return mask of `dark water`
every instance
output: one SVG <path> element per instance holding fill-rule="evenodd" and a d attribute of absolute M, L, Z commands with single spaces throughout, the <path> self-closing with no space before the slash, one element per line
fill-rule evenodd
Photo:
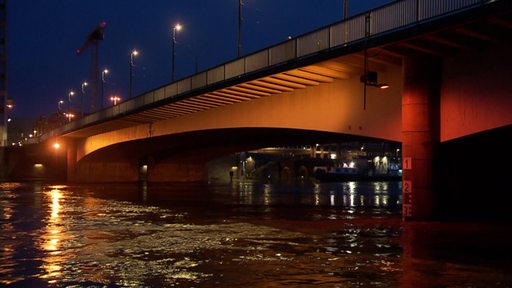
<path fill-rule="evenodd" d="M 401 223 L 400 182 L 350 182 L 346 183 L 263 184 L 237 183 L 226 185 L 168 185 L 135 187 L 118 185 L 96 186 L 63 186 L 38 183 L 0 183 L 0 285 L 4 287 L 512 287 L 512 230 L 508 224 L 472 223 Z"/>

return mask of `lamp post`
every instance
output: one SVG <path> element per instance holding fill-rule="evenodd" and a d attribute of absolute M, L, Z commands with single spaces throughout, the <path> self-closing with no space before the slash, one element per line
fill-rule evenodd
<path fill-rule="evenodd" d="M 132 98 L 133 94 L 132 90 L 133 86 L 133 72 L 134 60 L 133 62 L 134 57 L 138 55 L 138 51 L 134 49 L 130 54 L 130 60 L 129 64 L 130 69 L 129 88 L 129 98 Z"/>
<path fill-rule="evenodd" d="M 175 72 L 174 73 L 175 61 L 175 54 L 176 36 L 176 32 L 181 30 L 182 28 L 182 27 L 178 22 L 172 29 L 172 68 L 172 82 L 174 82 L 174 78 Z"/>
<path fill-rule="evenodd" d="M 57 104 L 58 106 L 58 113 L 60 114 L 62 112 L 62 108 L 61 105 L 65 103 L 64 102 L 63 100 L 59 100 Z"/>
<path fill-rule="evenodd" d="M 117 103 L 121 101 L 121 98 L 118 96 L 111 96 L 110 98 L 111 102 L 112 100 L 113 106 L 117 105 Z"/>
<path fill-rule="evenodd" d="M 100 106 L 102 110 L 103 109 L 104 101 L 104 91 L 105 75 L 109 73 L 109 71 L 108 69 L 104 69 L 102 72 L 101 77 L 101 102 Z"/>
<path fill-rule="evenodd" d="M 68 123 L 71 119 L 71 116 L 70 118 L 71 112 L 71 97 L 75 95 L 74 91 L 70 91 L 68 94 L 67 112 L 68 118 Z"/>
<path fill-rule="evenodd" d="M 343 20 L 345 23 L 343 24 L 344 28 L 344 38 L 345 44 L 348 40 L 348 27 L 346 21 L 348 18 L 348 0 L 344 0 L 343 5 Z"/>
<path fill-rule="evenodd" d="M 240 0 L 238 2 L 238 51 L 237 56 L 240 57 L 241 53 L 241 34 L 242 16 L 242 6 L 243 2 L 244 1 Z"/>
<path fill-rule="evenodd" d="M 348 18 L 348 0 L 343 0 L 343 15 L 344 15 L 343 19 L 345 22 Z"/>
<path fill-rule="evenodd" d="M 87 82 L 83 82 L 81 85 L 81 116 L 83 117 L 85 113 L 83 112 L 85 112 L 84 103 L 85 92 L 85 88 L 88 84 Z"/>

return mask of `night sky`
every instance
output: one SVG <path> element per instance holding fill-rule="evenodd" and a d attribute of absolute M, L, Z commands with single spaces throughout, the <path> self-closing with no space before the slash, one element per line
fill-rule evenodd
<path fill-rule="evenodd" d="M 178 22 L 184 27 L 176 36 L 175 81 L 193 75 L 196 71 L 202 71 L 237 58 L 238 45 L 238 0 L 90 0 L 86 1 L 72 0 L 8 0 L 8 96 L 13 99 L 15 106 L 9 117 L 37 117 L 56 113 L 58 100 L 67 100 L 69 91 L 76 91 L 75 106 L 79 102 L 81 82 L 89 80 L 91 54 L 89 50 L 78 56 L 75 51 L 82 46 L 87 37 L 101 22 L 106 21 L 105 38 L 99 44 L 99 68 L 108 68 L 110 72 L 106 77 L 105 88 L 105 99 L 115 94 L 126 100 L 129 95 L 129 60 L 131 51 L 136 48 L 140 53 L 135 59 L 133 86 L 134 96 L 170 83 L 172 72 L 172 27 Z M 343 0 L 244 0 L 242 8 L 242 56 L 281 42 L 290 36 L 294 37 L 343 19 Z M 349 16 L 392 1 L 387 0 L 349 0 Z"/>

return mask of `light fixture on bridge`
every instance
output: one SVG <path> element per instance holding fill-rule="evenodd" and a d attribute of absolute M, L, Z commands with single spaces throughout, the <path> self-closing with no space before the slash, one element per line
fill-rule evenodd
<path fill-rule="evenodd" d="M 85 113 L 84 102 L 85 93 L 85 89 L 88 84 L 88 83 L 84 81 L 81 85 L 81 112 L 80 110 L 81 117 L 83 117 Z"/>
<path fill-rule="evenodd" d="M 368 13 L 365 17 L 365 31 L 364 54 L 364 64 L 363 68 L 364 70 L 363 74 L 360 78 L 360 82 L 364 83 L 363 97 L 364 95 L 363 103 L 363 109 L 366 110 L 366 87 L 369 86 L 376 87 L 382 89 L 389 88 L 389 85 L 384 83 L 378 83 L 378 75 L 376 71 L 369 71 L 368 54 L 368 40 L 371 35 L 371 15 Z"/>
<path fill-rule="evenodd" d="M 376 87 L 381 89 L 385 89 L 389 88 L 389 85 L 385 83 L 378 83 L 378 79 L 377 81 L 378 76 L 377 72 L 373 71 L 367 71 L 366 73 L 360 76 L 360 81 L 366 85 L 369 86 Z"/>
<path fill-rule="evenodd" d="M 130 60 L 129 65 L 130 63 L 130 71 L 129 88 L 129 95 L 130 99 L 131 99 L 133 95 L 132 90 L 133 92 L 132 86 L 133 88 L 133 73 L 134 61 L 134 57 L 138 55 L 139 52 L 138 51 L 134 49 L 130 54 Z"/>
<path fill-rule="evenodd" d="M 12 98 L 7 98 L 5 106 L 7 107 L 5 108 L 12 109 L 14 106 Z"/>
<path fill-rule="evenodd" d="M 58 107 L 58 113 L 60 114 L 62 111 L 62 104 L 64 104 L 64 100 L 61 99 L 61 101 L 60 99 L 57 103 Z"/>
<path fill-rule="evenodd" d="M 104 99 L 104 91 L 105 79 L 105 75 L 109 73 L 109 70 L 105 68 L 104 68 L 101 74 L 101 101 L 100 105 L 101 109 L 103 109 Z"/>
<path fill-rule="evenodd" d="M 363 103 L 364 101 L 363 109 L 366 110 L 366 87 L 369 86 L 376 87 L 380 89 L 385 89 L 389 88 L 389 85 L 384 83 L 378 83 L 377 78 L 377 72 L 373 71 L 369 71 L 369 70 L 365 68 L 364 74 L 360 76 L 360 81 L 365 84 L 364 85 L 363 96 L 364 98 Z M 367 66 L 367 61 L 365 55 L 365 67 Z"/>
<path fill-rule="evenodd" d="M 118 102 L 122 101 L 121 100 L 121 97 L 117 96 L 111 96 L 110 99 L 114 106 L 118 104 Z"/>
<path fill-rule="evenodd" d="M 72 97 L 73 95 L 74 97 L 75 93 L 74 91 L 70 91 L 68 94 L 67 108 L 67 112 L 68 122 L 72 120 L 71 119 L 70 115 L 72 115 L 71 111 L 71 107 Z"/>
<path fill-rule="evenodd" d="M 72 122 L 70 121 L 76 116 L 72 113 L 65 113 L 65 116 L 68 120 L 68 122 Z"/>
<path fill-rule="evenodd" d="M 173 83 L 174 81 L 174 77 L 175 73 L 174 72 L 175 62 L 175 58 L 176 52 L 175 54 L 176 38 L 176 32 L 181 30 L 182 29 L 182 25 L 178 23 L 173 27 L 172 28 L 172 77 L 171 79 Z"/>

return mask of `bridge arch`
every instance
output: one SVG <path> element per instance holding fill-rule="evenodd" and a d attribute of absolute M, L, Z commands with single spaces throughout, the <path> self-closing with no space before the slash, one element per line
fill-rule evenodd
<path fill-rule="evenodd" d="M 76 162 L 72 171 L 73 181 L 82 182 L 100 182 L 133 181 L 139 180 L 141 165 L 147 165 L 147 180 L 156 182 L 169 181 L 203 181 L 207 180 L 206 164 L 212 160 L 225 155 L 268 147 L 277 147 L 321 143 L 337 143 L 351 141 L 359 141 L 364 142 L 380 140 L 386 140 L 347 134 L 299 129 L 255 128 L 230 128 L 226 129 L 212 129 L 180 133 L 149 138 L 122 142 L 107 146 L 88 154 Z"/>
<path fill-rule="evenodd" d="M 345 134 L 367 137 L 387 139 L 394 141 L 401 141 L 401 102 L 402 88 L 401 84 L 402 72 L 400 67 L 390 66 L 380 76 L 393 86 L 389 89 L 381 90 L 373 87 L 366 90 L 367 105 L 364 109 L 364 86 L 359 79 L 360 71 L 355 71 L 349 79 L 335 79 L 331 82 L 289 91 L 261 98 L 206 110 L 178 117 L 172 117 L 149 123 L 144 123 L 112 131 L 89 136 L 80 140 L 77 144 L 77 160 L 99 149 L 115 144 L 134 140 L 151 139 L 162 136 L 175 134 L 190 133 L 186 135 L 194 135 L 195 131 L 201 131 L 231 129 L 296 129 Z"/>

